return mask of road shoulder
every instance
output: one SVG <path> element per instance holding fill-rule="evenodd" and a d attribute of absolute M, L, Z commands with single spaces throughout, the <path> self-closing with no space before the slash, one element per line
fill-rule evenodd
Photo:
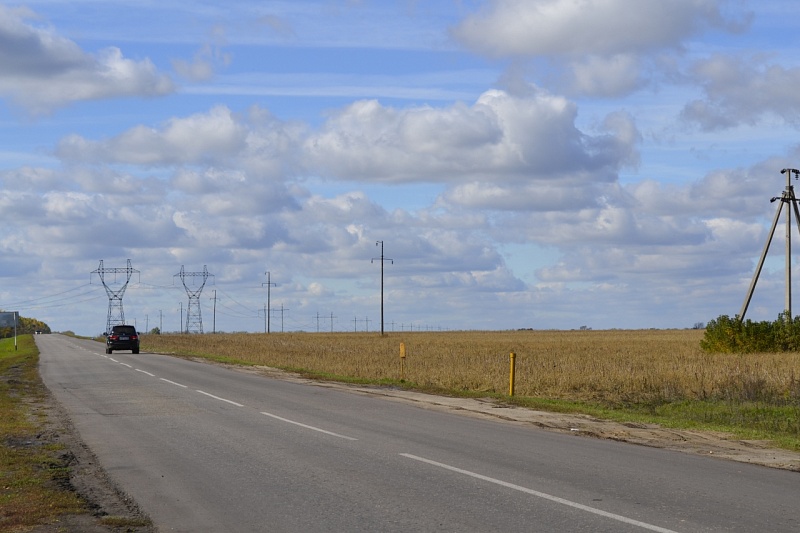
<path fill-rule="evenodd" d="M 90 449 L 84 444 L 65 410 L 55 399 L 51 392 L 45 388 L 46 392 L 42 401 L 31 405 L 32 409 L 44 413 L 46 420 L 43 430 L 37 437 L 36 445 L 56 445 L 59 449 L 56 459 L 69 469 L 70 475 L 63 488 L 74 491 L 85 501 L 88 510 L 85 514 L 71 515 L 62 515 L 56 523 L 36 526 L 32 531 L 38 533 L 152 533 L 156 531 L 150 520 L 137 506 L 135 502 L 124 494 L 110 479 Z"/>

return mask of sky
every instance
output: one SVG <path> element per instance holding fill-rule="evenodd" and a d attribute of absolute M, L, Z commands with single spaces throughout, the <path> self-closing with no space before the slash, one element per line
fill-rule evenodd
<path fill-rule="evenodd" d="M 788 0 L 379 0 L 191 1 L 36 0 L 0 4 L 0 308 L 44 321 L 54 330 L 94 336 L 105 331 L 110 307 L 142 331 L 196 329 L 205 331 L 381 331 L 387 332 L 456 330 L 689 328 L 740 311 L 779 206 L 787 181 L 782 169 L 800 167 L 800 52 L 795 32 L 800 3 Z M 785 307 L 785 208 L 745 317 L 773 321 Z M 793 277 L 800 280 L 800 261 L 792 255 Z"/>

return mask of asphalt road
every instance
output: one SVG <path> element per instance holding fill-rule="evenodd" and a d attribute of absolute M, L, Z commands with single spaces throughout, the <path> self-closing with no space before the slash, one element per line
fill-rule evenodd
<path fill-rule="evenodd" d="M 395 531 L 399 532 L 582 531 L 593 532 L 800 531 L 800 474 L 614 442 L 554 433 L 517 424 L 461 416 L 335 389 L 291 382 L 155 354 L 121 352 L 106 356 L 102 344 L 58 335 L 37 335 L 42 379 L 70 414 L 76 429 L 114 481 L 149 514 L 160 531 L 206 532 Z"/>

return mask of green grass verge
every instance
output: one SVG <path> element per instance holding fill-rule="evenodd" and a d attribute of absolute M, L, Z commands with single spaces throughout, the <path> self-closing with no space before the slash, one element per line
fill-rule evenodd
<path fill-rule="evenodd" d="M 623 423 L 627 422 L 651 424 L 657 424 L 665 428 L 721 432 L 730 434 L 739 439 L 746 440 L 763 440 L 770 441 L 776 447 L 800 452 L 800 406 L 773 406 L 755 402 L 739 403 L 720 401 L 687 401 L 665 404 L 658 406 L 635 405 L 616 407 L 580 402 L 519 397 L 513 397 L 509 402 L 525 407 L 549 411 L 569 413 L 579 413 Z"/>
<path fill-rule="evenodd" d="M 30 335 L 18 337 L 17 351 L 14 346 L 14 339 L 0 339 L 0 436 L 0 527 L 0 531 L 19 531 L 41 524 L 51 523 L 61 515 L 86 512 L 85 504 L 74 492 L 68 489 L 69 471 L 64 461 L 59 458 L 60 447 L 42 442 L 39 438 L 43 431 L 45 415 L 35 409 L 35 402 L 43 399 L 45 390 L 38 373 L 38 351 Z"/>

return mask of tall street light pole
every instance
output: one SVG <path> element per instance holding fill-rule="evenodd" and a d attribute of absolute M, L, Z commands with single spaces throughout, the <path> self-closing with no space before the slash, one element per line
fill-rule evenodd
<path fill-rule="evenodd" d="M 384 334 L 384 261 L 390 261 L 393 265 L 393 259 L 385 258 L 384 253 L 384 241 L 377 241 L 376 246 L 380 245 L 381 249 L 381 254 L 379 259 L 381 264 L 381 336 L 385 335 Z M 370 262 L 374 262 L 377 258 L 373 258 Z"/>

